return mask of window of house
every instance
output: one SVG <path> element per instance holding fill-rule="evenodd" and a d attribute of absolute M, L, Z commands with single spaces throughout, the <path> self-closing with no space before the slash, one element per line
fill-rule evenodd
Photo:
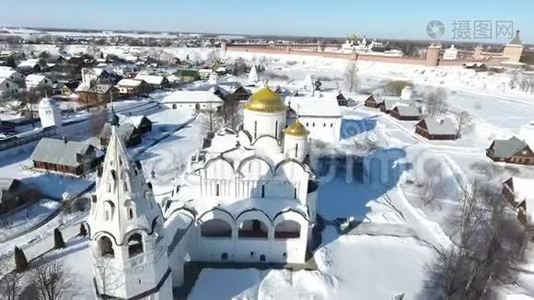
<path fill-rule="evenodd" d="M 265 196 L 265 186 L 266 185 L 262 184 L 261 189 L 261 197 L 264 198 Z"/>

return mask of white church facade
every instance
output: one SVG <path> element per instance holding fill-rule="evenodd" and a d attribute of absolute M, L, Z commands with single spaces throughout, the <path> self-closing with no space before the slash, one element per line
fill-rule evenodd
<path fill-rule="evenodd" d="M 117 133 L 118 122 L 115 115 L 110 141 L 97 184 L 87 225 L 89 232 L 94 278 L 95 294 L 101 298 L 112 297 L 120 299 L 172 299 L 172 289 L 183 284 L 184 261 L 199 262 L 232 262 L 237 263 L 304 264 L 312 239 L 312 232 L 316 218 L 317 184 L 314 173 L 308 164 L 308 131 L 298 120 L 286 127 L 286 106 L 278 94 L 266 87 L 253 95 L 245 105 L 243 130 L 238 133 L 224 131 L 216 134 L 210 146 L 201 150 L 202 156 L 191 164 L 189 171 L 184 175 L 184 183 L 163 208 L 155 201 L 151 184 L 146 182 L 140 163 L 131 161 Z"/>

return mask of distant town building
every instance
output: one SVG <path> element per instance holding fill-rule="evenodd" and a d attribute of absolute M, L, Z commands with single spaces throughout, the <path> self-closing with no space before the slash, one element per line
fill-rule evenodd
<path fill-rule="evenodd" d="M 46 90 L 50 91 L 53 87 L 53 83 L 49 78 L 44 75 L 40 74 L 31 74 L 25 77 L 26 88 L 29 90 Z"/>
<path fill-rule="evenodd" d="M 136 96 L 145 95 L 149 93 L 153 88 L 143 80 L 133 79 L 122 79 L 117 83 L 116 88 L 118 89 L 119 95 L 124 96 Z"/>
<path fill-rule="evenodd" d="M 141 73 L 136 75 L 135 79 L 144 81 L 149 85 L 157 89 L 166 87 L 169 83 L 168 79 L 164 76 L 156 75 L 141 74 Z"/>
<path fill-rule="evenodd" d="M 519 63 L 523 52 L 523 45 L 519 35 L 521 31 L 517 30 L 515 35 L 513 39 L 507 44 L 505 46 L 503 52 L 503 56 L 507 58 L 508 58 L 507 62 L 515 63 Z"/>
<path fill-rule="evenodd" d="M 444 51 L 443 58 L 445 60 L 454 60 L 458 59 L 458 49 L 454 47 L 456 46 L 453 43 L 449 48 Z"/>
<path fill-rule="evenodd" d="M 15 97 L 19 94 L 19 87 L 16 83 L 12 81 L 7 78 L 4 78 L 0 77 L 0 99 L 7 99 Z"/>

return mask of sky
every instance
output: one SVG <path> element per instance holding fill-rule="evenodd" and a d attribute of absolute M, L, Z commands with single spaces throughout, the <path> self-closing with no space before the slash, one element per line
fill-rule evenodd
<path fill-rule="evenodd" d="M 523 42 L 534 43 L 534 1 L 530 0 L 388 0 L 194 0 L 190 1 L 152 0 L 88 0 L 84 1 L 62 0 L 2 0 L 2 10 L 0 10 L 0 26 L 12 26 L 125 30 L 139 30 L 224 33 L 243 34 L 259 34 L 344 37 L 353 34 L 379 38 L 412 39 L 429 39 L 426 30 L 427 24 L 434 19 L 443 22 L 445 32 L 440 39 L 447 40 L 461 39 L 475 40 L 474 21 L 489 21 L 491 25 L 491 38 L 487 32 L 480 38 L 484 41 L 503 41 L 509 38 L 503 34 L 496 36 L 496 23 L 502 21 L 511 21 L 515 30 L 520 29 Z M 462 24 L 470 35 L 455 35 L 453 29 Z M 454 21 L 469 21 L 461 23 Z"/>

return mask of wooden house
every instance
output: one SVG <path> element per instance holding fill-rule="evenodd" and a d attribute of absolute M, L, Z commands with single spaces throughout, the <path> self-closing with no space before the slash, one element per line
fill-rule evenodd
<path fill-rule="evenodd" d="M 136 96 L 147 95 L 154 89 L 143 80 L 133 79 L 122 79 L 117 83 L 116 88 L 118 89 L 119 95 L 128 97 L 131 96 Z"/>
<path fill-rule="evenodd" d="M 43 138 L 37 145 L 31 156 L 35 168 L 38 169 L 74 175 L 81 175 L 92 169 L 96 165 L 97 159 L 95 149 L 92 145 L 86 142 L 69 141 L 64 139 Z"/>
<path fill-rule="evenodd" d="M 421 119 L 421 114 L 416 106 L 410 105 L 397 105 L 391 110 L 390 114 L 391 116 L 400 120 L 409 121 L 416 121 Z"/>
<path fill-rule="evenodd" d="M 534 154 L 530 147 L 523 141 L 515 137 L 513 137 L 507 140 L 494 140 L 486 151 L 487 156 L 494 161 L 498 162 L 502 162 L 518 164 L 530 165 L 534 165 Z"/>
<path fill-rule="evenodd" d="M 38 191 L 30 188 L 23 183 L 19 180 L 12 178 L 0 178 L 0 213 L 8 212 L 22 205 L 37 201 L 40 195 Z"/>
<path fill-rule="evenodd" d="M 439 120 L 439 121 L 433 118 L 425 118 L 416 124 L 416 133 L 430 140 L 455 140 L 458 136 L 456 127 L 450 119 Z"/>

